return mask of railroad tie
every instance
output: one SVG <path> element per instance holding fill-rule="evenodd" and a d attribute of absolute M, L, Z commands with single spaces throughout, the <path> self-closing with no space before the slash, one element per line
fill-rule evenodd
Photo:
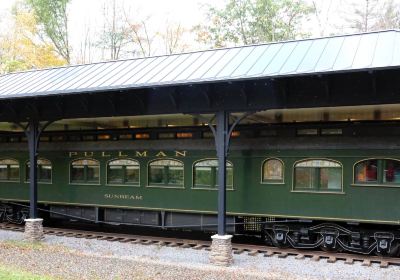
<path fill-rule="evenodd" d="M 235 254 L 241 254 L 246 250 L 242 249 L 237 249 L 232 252 Z"/>
<path fill-rule="evenodd" d="M 109 238 L 108 236 L 99 236 L 98 235 L 97 240 L 105 240 Z"/>
<path fill-rule="evenodd" d="M 258 250 L 250 250 L 252 251 L 248 252 L 248 255 L 251 256 L 255 256 L 259 253 Z"/>
<path fill-rule="evenodd" d="M 132 244 L 137 244 L 141 242 L 141 240 L 140 239 L 136 239 L 129 242 Z"/>
<path fill-rule="evenodd" d="M 203 245 L 199 244 L 193 247 L 192 248 L 192 249 L 199 250 L 203 248 Z"/>
<path fill-rule="evenodd" d="M 95 239 L 96 237 L 97 236 L 90 234 L 92 235 L 88 235 L 84 238 L 89 239 Z"/>
<path fill-rule="evenodd" d="M 299 254 L 295 256 L 295 259 L 301 260 L 305 258 L 305 255 L 303 254 Z"/>
<path fill-rule="evenodd" d="M 171 247 L 176 247 L 179 245 L 177 243 L 173 242 L 170 243 L 166 246 Z"/>
<path fill-rule="evenodd" d="M 313 261 L 319 261 L 320 260 L 320 256 L 319 255 L 315 255 L 310 259 Z"/>
<path fill-rule="evenodd" d="M 121 243 L 126 243 L 130 241 L 132 241 L 132 239 L 128 238 L 124 238 L 118 241 Z"/>
<path fill-rule="evenodd" d="M 144 240 L 140 243 L 143 245 L 149 245 L 155 243 L 151 240 Z"/>
<path fill-rule="evenodd" d="M 345 264 L 354 264 L 354 259 L 352 258 L 347 258 L 346 257 Z"/>
<path fill-rule="evenodd" d="M 330 256 L 327 261 L 329 263 L 335 263 L 337 260 L 337 258 L 333 256 Z"/>
<path fill-rule="evenodd" d="M 289 254 L 285 252 L 281 252 L 283 253 L 278 254 L 278 258 L 286 258 L 288 255 Z"/>
<path fill-rule="evenodd" d="M 368 259 L 364 259 L 363 264 L 362 262 L 362 266 L 371 266 L 371 261 Z"/>
<path fill-rule="evenodd" d="M 381 261 L 380 264 L 380 268 L 387 268 L 389 266 L 389 262 L 387 261 Z"/>
<path fill-rule="evenodd" d="M 109 237 L 109 238 L 105 240 L 112 242 L 119 240 L 121 238 L 115 237 Z"/>
<path fill-rule="evenodd" d="M 266 257 L 270 257 L 274 255 L 275 254 L 274 251 L 268 251 L 263 255 Z"/>

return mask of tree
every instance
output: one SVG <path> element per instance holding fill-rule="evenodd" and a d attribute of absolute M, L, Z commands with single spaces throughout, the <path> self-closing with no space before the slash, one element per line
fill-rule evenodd
<path fill-rule="evenodd" d="M 300 0 L 295 1 L 289 0 L 231 0 L 221 9 L 209 6 L 207 15 L 209 24 L 205 26 L 197 26 L 198 40 L 220 47 L 231 44 L 235 45 L 240 44 L 252 44 L 271 41 L 292 39 L 305 36 L 301 30 L 301 23 L 313 12 L 313 7 Z"/>
<path fill-rule="evenodd" d="M 24 6 L 18 3 L 13 7 L 12 18 L 13 21 L 7 33 L 0 37 L 0 72 L 3 73 L 36 68 L 43 68 L 53 66 L 65 65 L 65 60 L 59 57 L 55 51 L 53 45 L 48 43 L 42 42 L 37 35 L 37 23 L 34 15 L 31 11 L 26 10 Z"/>
<path fill-rule="evenodd" d="M 179 23 L 174 23 L 167 21 L 165 25 L 165 28 L 164 33 L 160 33 L 161 38 L 164 43 L 165 49 L 166 54 L 171 54 L 185 51 L 189 46 L 188 45 L 184 40 L 185 34 L 188 31 Z"/>
<path fill-rule="evenodd" d="M 55 48 L 59 55 L 65 59 L 69 64 L 71 59 L 71 47 L 69 43 L 68 32 L 68 26 L 67 5 L 70 0 L 26 0 L 28 4 L 32 9 L 35 15 L 36 20 L 40 27 L 39 31 L 42 36 L 43 40 L 50 39 Z"/>
<path fill-rule="evenodd" d="M 324 36 L 330 24 L 330 17 L 332 13 L 331 10 L 333 2 L 333 0 L 326 1 L 322 2 L 322 1 L 313 0 L 312 2 L 315 18 L 317 22 L 318 26 L 318 32 L 320 36 Z M 326 9 L 323 9 L 324 5 L 328 5 Z"/>
<path fill-rule="evenodd" d="M 75 59 L 77 63 L 83 64 L 92 62 L 92 49 L 93 45 L 90 26 L 89 27 L 86 23 L 84 27 L 83 26 L 84 34 L 83 32 L 83 37 L 79 45 L 77 56 Z"/>
<path fill-rule="evenodd" d="M 102 58 L 105 59 L 104 51 L 109 51 L 109 59 L 114 60 L 119 59 L 124 48 L 129 42 L 129 38 L 128 34 L 129 29 L 125 22 L 126 21 L 121 20 L 123 7 L 117 6 L 117 0 L 112 0 L 111 6 L 104 3 L 103 10 L 103 16 L 105 20 L 102 32 L 98 41 L 96 45 L 102 49 L 103 53 Z"/>
<path fill-rule="evenodd" d="M 347 19 L 350 23 L 350 27 L 354 29 L 359 32 L 365 32 L 373 30 L 373 26 L 376 24 L 377 16 L 379 10 L 378 5 L 379 4 L 378 0 L 363 0 L 361 1 L 357 1 L 353 3 L 353 9 L 350 15 Z"/>
<path fill-rule="evenodd" d="M 395 4 L 394 0 L 389 0 L 384 3 L 384 5 L 382 11 L 378 16 L 377 22 L 376 23 L 374 27 L 376 29 L 396 29 L 400 28 L 400 5 L 397 1 Z"/>
<path fill-rule="evenodd" d="M 128 17 L 126 12 L 124 11 L 125 20 L 129 27 L 129 37 L 133 44 L 132 49 L 133 54 L 139 54 L 142 56 L 150 56 L 153 54 L 153 50 L 152 46 L 158 33 L 150 32 L 148 28 L 148 22 L 150 18 L 149 16 L 141 20 L 135 21 Z"/>

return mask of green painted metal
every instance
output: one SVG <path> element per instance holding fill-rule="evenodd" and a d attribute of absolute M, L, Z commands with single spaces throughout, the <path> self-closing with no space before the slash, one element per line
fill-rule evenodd
<path fill-rule="evenodd" d="M 367 186 L 353 185 L 353 167 L 356 162 L 368 158 L 391 158 L 400 159 L 400 150 L 357 150 L 353 149 L 339 150 L 271 150 L 231 151 L 227 159 L 234 165 L 234 190 L 227 190 L 227 212 L 236 214 L 284 217 L 300 217 L 310 219 L 335 220 L 346 220 L 377 223 L 400 224 L 400 208 L 396 207 L 400 197 L 400 187 Z M 106 185 L 106 165 L 108 161 L 119 157 L 119 151 L 106 151 L 105 156 L 99 151 L 93 151 L 93 158 L 100 160 L 100 185 L 85 185 L 69 184 L 69 162 L 80 155 L 70 158 L 68 152 L 41 152 L 38 157 L 49 159 L 53 165 L 52 184 L 38 183 L 38 195 L 39 203 L 48 203 L 90 205 L 113 207 L 153 209 L 168 209 L 178 211 L 217 213 L 217 190 L 193 189 L 192 167 L 195 162 L 204 158 L 215 158 L 215 151 L 187 150 L 186 156 L 173 156 L 175 151 L 164 151 L 169 157 L 178 159 L 184 163 L 184 188 L 164 188 L 147 186 L 147 173 L 148 163 L 156 158 L 156 152 L 149 152 L 147 157 L 137 156 L 136 151 L 124 151 L 123 154 L 140 162 L 140 186 L 114 186 Z M 326 158 L 338 161 L 343 165 L 343 193 L 312 193 L 292 191 L 293 177 L 293 167 L 295 162 L 307 158 Z M 0 182 L 0 199 L 5 200 L 29 201 L 29 185 L 25 180 L 25 164 L 28 159 L 26 151 L 1 152 L 0 158 L 16 158 L 20 163 L 20 182 Z M 261 167 L 264 160 L 269 157 L 280 158 L 284 163 L 284 184 L 261 184 Z"/>

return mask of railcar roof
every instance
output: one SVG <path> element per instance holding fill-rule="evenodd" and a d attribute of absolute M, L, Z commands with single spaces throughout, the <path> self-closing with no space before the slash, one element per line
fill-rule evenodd
<path fill-rule="evenodd" d="M 61 95 L 69 93 L 77 93 L 165 86 L 253 79 L 294 76 L 299 75 L 322 74 L 391 68 L 396 68 L 400 66 L 400 30 L 387 30 L 375 32 L 309 39 L 210 50 L 178 54 L 114 61 L 12 73 L 0 76 L 0 99 L 36 96 L 42 96 Z"/>

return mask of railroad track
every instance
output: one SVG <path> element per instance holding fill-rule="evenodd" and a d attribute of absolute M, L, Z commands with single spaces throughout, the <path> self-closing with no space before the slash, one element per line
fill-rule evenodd
<path fill-rule="evenodd" d="M 232 243 L 233 254 L 247 254 L 251 256 L 263 255 L 265 257 L 273 257 L 284 258 L 292 256 L 299 260 L 309 258 L 313 261 L 317 261 L 326 260 L 327 263 L 334 263 L 341 260 L 350 265 L 356 262 L 361 262 L 363 266 L 370 266 L 374 263 L 378 264 L 382 268 L 386 268 L 391 265 L 396 266 L 400 266 L 400 258 L 394 258 L 344 253 L 318 251 L 314 250 L 300 250 L 288 248 L 280 248 L 261 245 L 242 244 Z M 98 232 L 92 231 L 87 231 L 72 229 L 56 228 L 44 227 L 44 234 L 50 235 L 90 239 L 105 240 L 111 242 L 116 242 L 147 245 L 155 245 L 171 247 L 190 248 L 197 250 L 210 250 L 211 242 L 207 241 L 161 237 L 113 233 Z M 23 232 L 25 228 L 20 225 L 0 223 L 0 229 Z"/>

